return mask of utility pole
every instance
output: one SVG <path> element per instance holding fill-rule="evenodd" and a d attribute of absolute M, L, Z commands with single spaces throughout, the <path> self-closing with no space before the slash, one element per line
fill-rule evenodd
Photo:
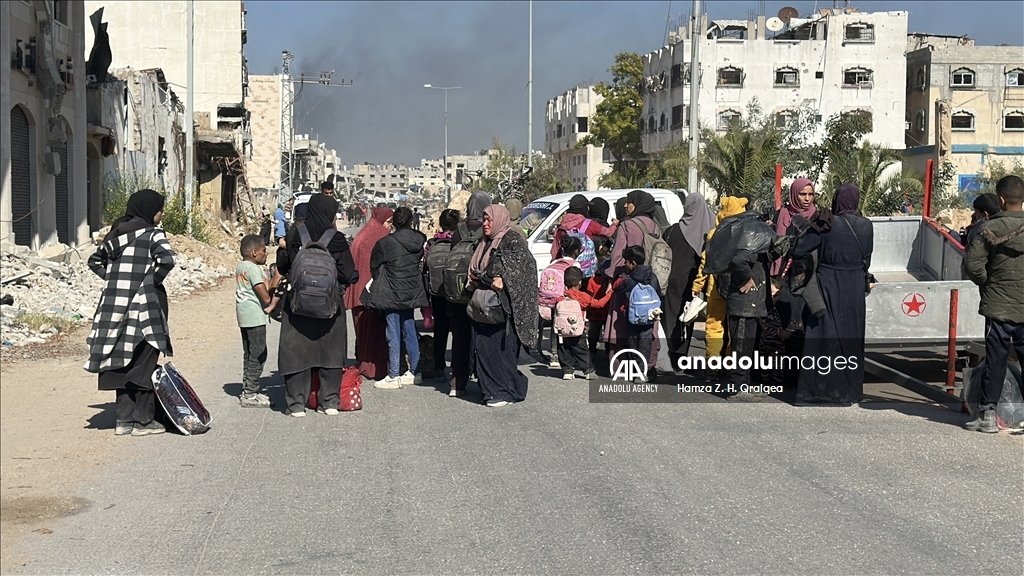
<path fill-rule="evenodd" d="M 689 127 L 689 163 L 687 193 L 694 193 L 698 191 L 699 185 L 697 167 L 699 141 L 698 136 L 699 132 L 698 127 L 699 122 L 698 105 L 700 88 L 701 72 L 699 60 L 699 46 L 704 32 L 700 29 L 702 20 L 700 10 L 700 0 L 693 0 L 693 8 L 691 20 L 690 102 Z"/>
<path fill-rule="evenodd" d="M 532 148 L 533 130 L 533 101 L 532 97 L 533 91 L 533 46 L 532 42 L 533 32 L 533 0 L 529 1 L 529 34 L 528 93 L 528 166 L 532 168 L 533 164 L 533 152 Z"/>
<path fill-rule="evenodd" d="M 333 71 L 320 71 L 318 80 L 306 79 L 303 72 L 297 79 L 290 75 L 291 64 L 294 60 L 294 55 L 288 51 L 282 51 L 281 123 L 281 137 L 280 142 L 281 166 L 279 200 L 282 204 L 288 201 L 294 192 L 294 174 L 295 170 L 294 153 L 294 104 L 301 98 L 303 86 L 307 84 L 336 87 L 353 87 L 353 80 L 342 80 L 338 82 L 332 82 Z M 295 94 L 294 84 L 300 84 L 299 94 Z"/>
<path fill-rule="evenodd" d="M 462 88 L 461 86 L 455 87 L 437 87 L 430 84 L 424 84 L 424 88 L 442 90 L 444 91 L 444 148 L 443 171 L 446 203 L 451 203 L 451 198 L 450 187 L 448 183 L 448 172 L 447 168 L 448 150 L 448 91 Z"/>
<path fill-rule="evenodd" d="M 186 119 L 185 123 L 186 129 L 186 167 L 185 202 L 187 234 L 192 235 L 192 214 L 193 192 L 195 187 L 194 144 L 194 50 L 194 0 L 187 0 L 187 28 L 186 32 L 187 56 L 187 74 Z"/>

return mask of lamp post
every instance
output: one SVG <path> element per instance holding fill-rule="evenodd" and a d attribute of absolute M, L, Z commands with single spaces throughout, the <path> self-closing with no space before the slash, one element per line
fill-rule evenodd
<path fill-rule="evenodd" d="M 444 91 L 444 101 L 445 105 L 444 112 L 444 129 L 445 139 L 443 165 L 443 171 L 446 196 L 446 203 L 451 202 L 450 188 L 448 181 L 447 159 L 448 153 L 448 128 L 447 124 L 448 114 L 448 91 L 462 88 L 461 86 L 457 87 L 435 87 L 430 84 L 424 84 L 424 88 L 442 90 Z"/>

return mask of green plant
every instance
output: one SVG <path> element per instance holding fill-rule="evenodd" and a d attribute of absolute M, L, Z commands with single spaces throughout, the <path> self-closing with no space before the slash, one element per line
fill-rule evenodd
<path fill-rule="evenodd" d="M 1015 175 L 1024 178 L 1024 165 L 1019 158 L 1015 158 L 1007 165 L 1002 160 L 996 159 L 990 159 L 986 164 L 983 172 L 977 177 L 976 182 L 979 187 L 976 195 L 980 195 L 986 193 L 995 193 L 996 184 L 1003 177 L 1009 175 Z"/>
<path fill-rule="evenodd" d="M 65 333 L 76 327 L 81 321 L 74 318 L 43 313 L 23 313 L 14 318 L 14 323 L 30 328 L 33 331 L 38 331 L 43 328 L 50 327 L 56 328 L 61 333 Z"/>
<path fill-rule="evenodd" d="M 171 234 L 182 235 L 188 235 L 188 222 L 184 196 L 183 193 L 172 197 L 165 202 L 164 213 L 161 223 L 163 229 Z M 198 201 L 194 201 L 192 205 L 192 232 L 191 237 L 202 242 L 209 242 L 212 238 L 212 229 Z"/>
<path fill-rule="evenodd" d="M 750 197 L 755 206 L 766 206 L 773 193 L 773 179 L 780 149 L 780 133 L 774 130 L 751 130 L 741 121 L 733 121 L 724 134 L 718 134 L 708 129 L 704 129 L 705 144 L 698 167 L 702 180 L 706 181 L 718 194 L 716 201 L 722 196 L 743 196 Z"/>
<path fill-rule="evenodd" d="M 581 149 L 589 144 L 606 147 L 614 158 L 614 171 L 624 175 L 628 164 L 637 162 L 644 158 L 639 124 L 643 111 L 643 101 L 640 91 L 643 80 L 643 59 L 639 54 L 631 52 L 623 52 L 615 55 L 615 63 L 609 70 L 612 74 L 612 83 L 600 82 L 594 87 L 594 91 L 603 98 L 591 117 L 588 135 L 577 142 L 576 147 Z"/>
<path fill-rule="evenodd" d="M 118 175 L 108 174 L 104 183 L 103 194 L 103 221 L 106 226 L 125 215 L 128 200 L 131 195 L 139 190 L 150 189 L 163 192 L 159 183 L 139 173 L 132 172 Z"/>
<path fill-rule="evenodd" d="M 615 189 L 638 188 L 646 186 L 646 176 L 637 163 L 633 162 L 624 165 L 622 170 L 618 171 L 614 170 L 603 175 L 599 179 L 598 183 L 602 188 Z"/>

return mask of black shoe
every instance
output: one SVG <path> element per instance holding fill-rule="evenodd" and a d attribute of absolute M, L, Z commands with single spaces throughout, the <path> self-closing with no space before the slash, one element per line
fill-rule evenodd
<path fill-rule="evenodd" d="M 144 426 L 137 423 L 134 424 L 131 434 L 133 436 L 142 436 L 156 434 L 161 434 L 166 432 L 166 428 L 161 424 L 155 420 L 154 420 Z"/>
<path fill-rule="evenodd" d="M 969 431 L 976 431 L 986 433 L 998 433 L 998 426 L 996 422 L 995 414 L 995 410 L 987 410 L 982 412 L 981 412 L 977 418 L 965 424 L 965 429 Z"/>

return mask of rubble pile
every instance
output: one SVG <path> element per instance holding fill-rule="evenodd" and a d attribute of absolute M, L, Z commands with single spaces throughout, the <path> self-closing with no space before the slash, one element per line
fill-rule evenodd
<path fill-rule="evenodd" d="M 86 256 L 70 252 L 64 262 L 55 262 L 41 257 L 20 246 L 0 256 L 0 278 L 3 284 L 0 305 L 0 341 L 3 347 L 17 347 L 43 342 L 71 326 L 89 323 L 94 315 L 104 283 L 87 265 Z M 170 298 L 183 297 L 202 287 L 214 285 L 219 279 L 232 274 L 226 267 L 209 265 L 199 257 L 176 251 L 176 266 L 163 282 Z"/>

